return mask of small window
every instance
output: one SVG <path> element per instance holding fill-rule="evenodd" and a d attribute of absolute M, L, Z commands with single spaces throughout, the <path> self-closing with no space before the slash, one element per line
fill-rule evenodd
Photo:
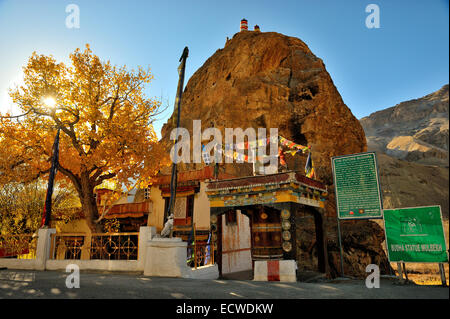
<path fill-rule="evenodd" d="M 194 195 L 191 195 L 187 196 L 186 214 L 186 218 L 191 218 L 193 216 L 194 210 Z"/>

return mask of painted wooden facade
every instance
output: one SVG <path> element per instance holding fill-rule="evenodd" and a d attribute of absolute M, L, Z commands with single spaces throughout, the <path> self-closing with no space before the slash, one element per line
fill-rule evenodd
<path fill-rule="evenodd" d="M 222 239 L 223 228 L 221 216 L 230 212 L 238 210 L 250 219 L 251 255 L 252 261 L 272 259 L 298 260 L 297 245 L 296 217 L 299 212 L 312 208 L 315 214 L 316 228 L 320 238 L 318 245 L 320 250 L 318 267 L 320 271 L 326 272 L 328 263 L 325 241 L 326 237 L 324 231 L 322 213 L 327 194 L 327 188 L 323 183 L 306 177 L 299 172 L 291 171 L 287 172 L 260 176 L 252 176 L 216 181 L 208 181 L 207 186 L 207 193 L 211 208 L 211 228 L 215 234 L 213 238 L 217 253 L 216 257 L 221 273 L 220 265 L 223 258 L 220 254 L 223 244 Z"/>

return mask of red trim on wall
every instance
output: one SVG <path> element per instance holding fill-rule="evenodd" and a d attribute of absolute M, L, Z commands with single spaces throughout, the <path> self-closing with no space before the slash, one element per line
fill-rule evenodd
<path fill-rule="evenodd" d="M 268 281 L 280 281 L 279 268 L 279 262 L 280 261 L 276 260 L 269 261 L 271 260 L 267 261 L 267 269 Z"/>

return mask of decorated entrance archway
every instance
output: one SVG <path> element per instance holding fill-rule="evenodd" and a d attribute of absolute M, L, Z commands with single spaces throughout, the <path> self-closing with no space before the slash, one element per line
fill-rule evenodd
<path fill-rule="evenodd" d="M 222 257 L 221 255 L 222 235 L 221 215 L 231 210 L 238 210 L 250 218 L 251 247 L 252 261 L 274 259 L 298 261 L 300 254 L 298 247 L 297 217 L 302 213 L 312 214 L 314 218 L 318 259 L 317 271 L 328 272 L 328 266 L 326 246 L 326 235 L 323 223 L 322 213 L 327 192 L 326 188 L 322 183 L 308 178 L 295 171 L 259 176 L 252 176 L 209 182 L 207 186 L 207 192 L 210 203 L 210 216 L 212 236 L 220 273 Z"/>

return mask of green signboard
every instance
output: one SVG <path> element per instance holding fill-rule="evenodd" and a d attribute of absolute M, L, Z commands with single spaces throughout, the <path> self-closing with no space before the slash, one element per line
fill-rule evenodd
<path fill-rule="evenodd" d="M 382 218 L 382 203 L 376 154 L 372 152 L 354 154 L 342 156 L 332 157 L 332 165 L 336 197 L 338 219 L 355 219 Z"/>
<path fill-rule="evenodd" d="M 397 209 L 388 209 L 384 210 L 384 216 L 386 240 L 386 244 L 388 251 L 388 257 L 391 262 L 447 262 L 448 258 L 444 233 L 440 206 L 430 206 L 428 207 L 405 208 Z"/>

